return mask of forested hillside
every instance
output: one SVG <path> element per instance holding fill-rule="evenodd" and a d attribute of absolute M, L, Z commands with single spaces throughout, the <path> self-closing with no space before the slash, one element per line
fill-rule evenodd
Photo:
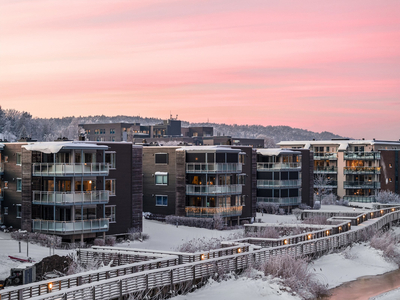
<path fill-rule="evenodd" d="M 15 141 L 22 137 L 30 137 L 39 141 L 51 141 L 61 137 L 66 137 L 70 139 L 78 139 L 79 123 L 85 123 L 137 122 L 146 125 L 162 123 L 162 119 L 133 116 L 115 116 L 111 117 L 105 116 L 96 116 L 53 118 L 33 118 L 29 112 L 23 112 L 12 109 L 4 110 L 0 109 L 0 138 L 9 141 Z M 210 126 L 214 127 L 214 135 L 226 135 L 241 138 L 261 138 L 265 139 L 267 145 L 273 146 L 276 143 L 283 140 L 321 140 L 335 138 L 340 138 L 340 136 L 324 131 L 319 133 L 297 128 L 293 128 L 288 126 L 272 126 L 250 125 L 233 125 L 210 123 L 190 123 L 183 120 L 182 127 L 193 126 Z"/>

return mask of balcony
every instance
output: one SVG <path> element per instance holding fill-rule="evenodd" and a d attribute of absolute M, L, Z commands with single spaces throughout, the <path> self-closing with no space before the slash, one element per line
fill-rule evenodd
<path fill-rule="evenodd" d="M 0 201 L 4 200 L 4 192 L 2 188 L 0 188 Z"/>
<path fill-rule="evenodd" d="M 257 197 L 257 202 L 276 203 L 276 204 L 285 205 L 296 205 L 301 204 L 301 197 L 295 197 L 281 198 L 261 197 Z"/>
<path fill-rule="evenodd" d="M 287 169 L 287 170 L 290 169 L 301 170 L 301 163 L 293 162 L 295 163 L 283 163 L 280 162 L 276 163 L 257 163 L 257 171 L 265 171 Z"/>
<path fill-rule="evenodd" d="M 331 181 L 324 182 L 326 183 L 318 184 L 314 184 L 314 188 L 337 188 L 337 181 L 329 180 Z"/>
<path fill-rule="evenodd" d="M 347 160 L 378 160 L 381 158 L 380 153 L 381 152 L 345 152 L 344 155 L 344 159 Z"/>
<path fill-rule="evenodd" d="M 0 175 L 4 175 L 4 163 L 0 163 Z"/>
<path fill-rule="evenodd" d="M 344 181 L 344 188 L 347 189 L 379 189 L 381 188 L 381 184 L 380 182 L 370 181 L 361 182 L 349 181 Z"/>
<path fill-rule="evenodd" d="M 186 185 L 186 195 L 199 195 L 212 196 L 241 194 L 242 192 L 242 185 L 238 184 L 233 184 L 231 185 Z"/>
<path fill-rule="evenodd" d="M 241 173 L 242 171 L 242 164 L 238 163 L 187 163 L 186 166 L 186 173 Z"/>
<path fill-rule="evenodd" d="M 32 176 L 58 176 L 56 177 L 64 176 L 107 176 L 109 173 L 109 164 L 101 163 L 84 163 L 74 164 L 52 163 L 33 163 L 33 167 Z"/>
<path fill-rule="evenodd" d="M 327 153 L 324 152 L 320 153 L 314 153 L 314 160 L 337 160 L 337 153 Z"/>
<path fill-rule="evenodd" d="M 301 187 L 301 180 L 257 180 L 257 188 L 268 188 L 273 187 L 277 188 L 281 187 L 284 188 L 288 188 L 297 187 L 297 188 Z"/>
<path fill-rule="evenodd" d="M 380 174 L 381 172 L 381 168 L 379 167 L 344 167 L 344 174 Z"/>
<path fill-rule="evenodd" d="M 346 200 L 350 202 L 356 202 L 369 203 L 376 202 L 376 200 L 374 196 L 359 196 L 356 195 L 352 196 L 344 196 L 343 198 L 346 202 Z"/>
<path fill-rule="evenodd" d="M 36 232 L 48 233 L 61 235 L 78 234 L 98 232 L 107 232 L 109 228 L 109 219 L 104 218 L 102 219 L 83 220 L 73 221 L 63 221 L 41 220 L 33 220 L 33 231 Z"/>
<path fill-rule="evenodd" d="M 70 192 L 60 192 L 38 191 L 33 191 L 33 199 L 32 203 L 39 205 L 76 205 L 99 204 L 105 204 L 109 202 L 109 190 L 96 190 L 98 191 Z"/>
<path fill-rule="evenodd" d="M 329 166 L 324 167 L 320 166 L 316 166 L 315 168 L 314 166 L 314 173 L 319 174 L 336 174 L 338 171 L 337 167 Z"/>
<path fill-rule="evenodd" d="M 242 213 L 242 206 L 220 207 L 195 207 L 191 206 L 189 207 L 185 207 L 186 215 L 188 217 L 196 217 L 211 218 L 215 216 L 215 215 L 219 215 L 222 217 L 231 217 L 240 216 Z"/>

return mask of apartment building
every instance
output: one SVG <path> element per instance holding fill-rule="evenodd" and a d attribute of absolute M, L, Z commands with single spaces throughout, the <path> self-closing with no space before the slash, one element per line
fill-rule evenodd
<path fill-rule="evenodd" d="M 304 148 L 313 151 L 314 161 L 314 171 L 315 177 L 324 178 L 326 180 L 316 180 L 315 183 L 321 185 L 325 185 L 332 189 L 333 193 L 340 198 L 353 202 L 375 202 L 375 196 L 381 190 L 389 190 L 400 194 L 398 179 L 400 142 L 396 141 L 362 140 L 339 139 L 341 140 L 321 141 L 284 141 L 277 144 L 282 148 L 287 149 L 295 149 Z M 317 188 L 317 184 L 313 187 Z"/>
<path fill-rule="evenodd" d="M 143 148 L 143 211 L 163 215 L 174 215 L 192 217 L 212 217 L 217 214 L 225 218 L 228 223 L 235 224 L 244 219 L 250 220 L 255 217 L 256 187 L 255 181 L 256 163 L 255 151 L 250 147 L 204 146 L 171 147 L 165 146 L 150 146 Z"/>
<path fill-rule="evenodd" d="M 64 141 L 54 142 L 36 143 L 24 142 L 3 144 L 2 157 L 4 168 L 2 179 L 3 200 L 1 210 L 3 224 L 18 229 L 62 236 L 63 240 L 68 241 L 91 239 L 108 234 L 126 233 L 128 228 L 135 226 L 141 229 L 141 216 L 137 215 L 141 205 L 141 179 L 141 169 L 135 161 L 137 157 L 141 158 L 141 147 L 128 144 L 104 144 Z"/>
<path fill-rule="evenodd" d="M 278 204 L 281 207 L 289 210 L 293 207 L 295 207 L 302 203 L 302 153 L 298 151 L 282 149 L 257 149 L 257 202 L 265 202 Z"/>

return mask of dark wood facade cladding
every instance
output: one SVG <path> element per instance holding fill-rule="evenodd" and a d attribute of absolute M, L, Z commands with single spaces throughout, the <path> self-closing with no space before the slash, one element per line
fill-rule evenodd
<path fill-rule="evenodd" d="M 308 149 L 292 149 L 295 151 L 300 151 L 302 156 L 301 171 L 301 177 L 302 193 L 301 191 L 302 203 L 303 203 L 311 207 L 315 206 L 314 205 L 314 188 L 313 190 L 314 182 L 314 153 Z"/>
<path fill-rule="evenodd" d="M 186 152 L 184 151 L 176 151 L 176 201 L 175 214 L 179 216 L 185 216 L 186 214 L 185 210 L 186 204 Z"/>
<path fill-rule="evenodd" d="M 8 226 L 12 226 L 13 228 L 22 229 L 22 224 L 30 230 L 31 223 L 28 227 L 26 222 L 22 222 L 24 216 L 31 220 L 31 196 L 28 200 L 25 192 L 23 201 L 23 197 L 22 192 L 17 192 L 17 178 L 23 179 L 23 168 L 24 160 L 29 161 L 27 157 L 27 153 L 21 156 L 22 161 L 22 165 L 17 165 L 17 157 L 16 153 L 22 153 L 22 146 L 27 143 L 16 143 L 10 144 L 6 143 L 2 153 L 4 162 L 4 156 L 8 156 L 8 162 L 4 163 L 3 185 L 6 180 L 8 183 L 8 188 L 4 190 L 4 198 L 2 202 L 2 214 L 4 213 L 4 209 L 8 207 L 8 214 L 4 216 L 3 222 Z M 22 190 L 25 188 L 31 189 L 31 183 L 30 179 L 22 180 L 23 185 Z M 21 205 L 21 218 L 17 218 L 17 206 Z M 29 178 L 31 177 L 30 165 L 24 167 L 29 168 Z"/>
<path fill-rule="evenodd" d="M 400 162 L 400 150 L 381 150 L 381 158 L 380 162 L 381 172 L 381 191 L 388 190 L 400 194 L 399 180 Z"/>
<path fill-rule="evenodd" d="M 110 148 L 105 152 L 111 151 L 116 153 L 116 169 L 110 169 L 109 174 L 105 179 L 115 179 L 116 187 L 116 196 L 109 196 L 109 203 L 105 205 L 115 205 L 116 209 L 116 222 L 110 222 L 110 227 L 107 235 L 126 233 L 131 228 L 137 228 L 142 230 L 142 157 L 142 146 L 134 146 L 130 143 L 122 143 L 112 142 L 106 143 L 102 142 L 98 142 L 99 145 L 106 145 Z M 102 177 L 98 177 L 99 184 L 98 189 L 103 189 Z M 100 214 L 103 218 L 102 213 Z"/>
<path fill-rule="evenodd" d="M 257 178 L 256 180 L 257 172 L 257 154 L 256 150 L 251 147 L 247 146 L 243 146 L 239 147 L 235 146 L 232 146 L 233 149 L 239 149 L 245 153 L 245 162 L 242 168 L 242 173 L 246 174 L 245 184 L 242 188 L 242 195 L 245 195 L 245 205 L 243 208 L 242 215 L 239 217 L 242 219 L 251 219 L 252 217 L 256 217 L 257 190 Z"/>
<path fill-rule="evenodd" d="M 177 157 L 177 153 L 176 149 L 180 147 L 160 147 L 157 146 L 153 147 L 143 147 L 142 166 L 143 164 L 143 212 L 150 212 L 155 214 L 170 215 L 174 215 L 176 212 L 176 198 L 177 170 L 176 165 Z M 155 180 L 155 172 L 164 172 L 168 173 L 168 183 L 165 185 L 156 185 Z M 163 164 L 155 164 L 155 153 L 167 153 L 168 157 L 168 162 Z M 156 206 L 156 195 L 161 195 L 168 196 L 168 202 L 167 206 Z"/>

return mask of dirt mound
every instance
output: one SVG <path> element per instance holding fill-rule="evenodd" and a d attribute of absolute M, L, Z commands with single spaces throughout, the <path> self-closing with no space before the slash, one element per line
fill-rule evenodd
<path fill-rule="evenodd" d="M 37 280 L 41 279 L 45 273 L 49 272 L 53 272 L 54 270 L 61 273 L 66 274 L 70 265 L 72 261 L 71 257 L 66 256 L 52 255 L 54 256 L 50 256 L 46 257 L 41 261 L 35 264 L 36 268 L 36 272 Z"/>

